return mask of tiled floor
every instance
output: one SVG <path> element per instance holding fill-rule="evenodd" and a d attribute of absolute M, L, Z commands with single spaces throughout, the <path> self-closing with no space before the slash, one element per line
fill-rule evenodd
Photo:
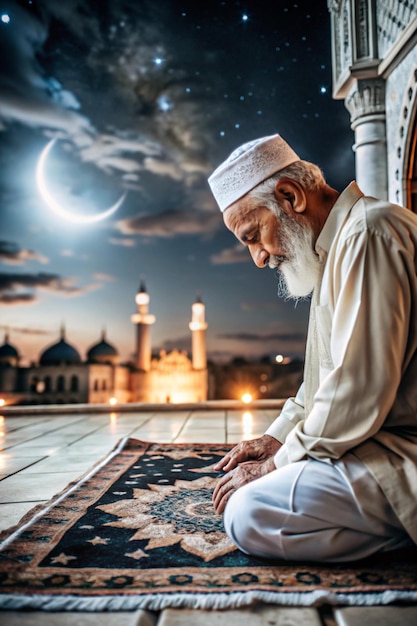
<path fill-rule="evenodd" d="M 261 435 L 280 410 L 261 403 L 251 409 L 235 408 L 218 403 L 202 410 L 196 405 L 192 408 L 164 411 L 151 410 L 111 413 L 93 413 L 90 406 L 87 412 L 66 413 L 64 406 L 55 414 L 50 413 L 51 409 L 38 410 L 37 414 L 31 415 L 29 409 L 21 414 L 13 415 L 13 411 L 5 412 L 0 421 L 0 530 L 6 529 L 18 522 L 22 515 L 39 503 L 47 501 L 109 452 L 122 437 L 129 436 L 148 441 L 167 442 L 228 442 L 232 443 Z M 318 626 L 322 625 L 359 626 L 370 624 L 385 626 L 415 626 L 417 622 L 417 607 L 357 607 L 333 609 L 324 607 L 319 610 L 312 608 L 288 608 L 269 605 L 259 605 L 238 610 L 220 611 L 201 611 L 169 609 L 158 614 L 145 611 L 130 613 L 75 613 L 0 612 L 0 626 L 68 626 L 75 623 L 79 626 L 185 626 L 274 626 Z"/>

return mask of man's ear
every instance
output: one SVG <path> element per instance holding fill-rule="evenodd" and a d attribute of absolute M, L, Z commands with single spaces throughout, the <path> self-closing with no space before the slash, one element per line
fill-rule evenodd
<path fill-rule="evenodd" d="M 293 211 L 297 213 L 303 213 L 306 208 L 307 200 L 305 192 L 302 186 L 295 180 L 288 178 L 282 178 L 276 183 L 274 191 L 277 200 L 283 208 L 287 207 L 289 203 Z"/>

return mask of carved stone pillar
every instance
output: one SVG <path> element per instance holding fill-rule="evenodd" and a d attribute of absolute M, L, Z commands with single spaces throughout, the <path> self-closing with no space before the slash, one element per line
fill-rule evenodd
<path fill-rule="evenodd" d="M 353 147 L 356 161 L 356 177 L 358 184 L 364 193 L 382 199 L 388 199 L 387 151 L 386 140 L 385 85 L 385 80 L 381 78 L 357 80 L 350 90 L 344 102 L 351 116 L 351 127 L 355 134 L 355 143 Z"/>

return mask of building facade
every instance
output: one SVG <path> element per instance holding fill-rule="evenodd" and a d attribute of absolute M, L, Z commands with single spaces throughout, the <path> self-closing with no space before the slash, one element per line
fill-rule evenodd
<path fill-rule="evenodd" d="M 351 125 L 355 138 L 354 148 L 355 154 L 356 178 L 362 190 L 367 194 L 405 206 L 417 213 L 417 0 L 327 0 L 331 17 L 333 84 L 333 98 L 343 99 L 351 117 Z"/>
<path fill-rule="evenodd" d="M 186 353 L 175 350 L 169 353 L 162 351 L 158 358 L 152 357 L 151 326 L 156 320 L 148 311 L 150 298 L 142 282 L 135 299 L 138 311 L 130 318 L 136 326 L 135 362 L 121 364 L 117 349 L 108 342 L 104 331 L 100 340 L 87 350 L 86 359 L 82 360 L 77 349 L 67 341 L 64 328 L 61 328 L 60 339 L 42 352 L 38 362 L 28 367 L 19 366 L 20 356 L 16 347 L 10 344 L 8 332 L 0 348 L 0 404 L 69 404 L 73 403 L 114 404 L 132 402 L 162 403 L 195 402 L 206 400 L 208 396 L 208 378 L 205 331 L 207 327 L 205 320 L 205 307 L 199 298 L 192 306 L 192 320 L 189 325 L 192 335 L 192 359 Z"/>

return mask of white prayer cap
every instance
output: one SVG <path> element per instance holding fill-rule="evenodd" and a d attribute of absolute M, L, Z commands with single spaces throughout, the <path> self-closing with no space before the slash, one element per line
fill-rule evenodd
<path fill-rule="evenodd" d="M 248 142 L 237 148 L 211 175 L 208 180 L 212 192 L 222 212 L 228 207 L 256 186 L 280 170 L 301 159 L 280 135 L 276 134 Z"/>

